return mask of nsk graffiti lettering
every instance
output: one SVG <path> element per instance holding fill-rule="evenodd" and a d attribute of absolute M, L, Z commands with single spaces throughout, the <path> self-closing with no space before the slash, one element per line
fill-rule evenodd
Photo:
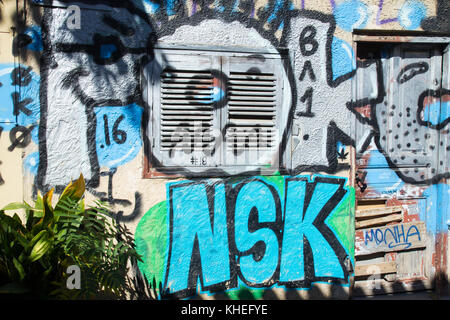
<path fill-rule="evenodd" d="M 159 251 L 158 255 L 164 254 L 166 258 L 163 285 L 165 294 L 174 294 L 182 298 L 194 294 L 199 282 L 202 291 L 226 290 L 238 287 L 240 283 L 253 288 L 264 288 L 274 285 L 295 288 L 309 287 L 312 282 L 327 280 L 340 281 L 344 284 L 348 283 L 348 271 L 344 265 L 345 259 L 349 257 L 349 249 L 335 228 L 332 220 L 337 216 L 349 218 L 350 210 L 347 201 L 351 198 L 349 188 L 345 186 L 346 179 L 318 176 L 311 180 L 307 177 L 280 177 L 277 183 L 263 177 L 250 178 L 239 181 L 216 179 L 198 182 L 183 181 L 167 184 L 167 210 L 168 232 L 167 253 L 162 252 L 165 246 L 157 245 Z M 139 251 L 146 247 L 144 254 L 150 249 L 151 244 L 142 246 L 143 242 L 138 236 L 137 245 Z M 139 234 L 146 223 L 138 227 Z"/>

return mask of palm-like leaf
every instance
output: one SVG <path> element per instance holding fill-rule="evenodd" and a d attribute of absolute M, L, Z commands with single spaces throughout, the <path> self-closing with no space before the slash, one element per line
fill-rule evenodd
<path fill-rule="evenodd" d="M 65 188 L 54 207 L 52 205 L 53 189 L 42 197 L 38 196 L 34 207 L 27 204 L 11 204 L 0 211 L 0 292 L 3 285 L 13 283 L 24 285 L 31 291 L 36 288 L 45 288 L 45 295 L 52 295 L 62 299 L 93 298 L 105 293 L 108 297 L 125 298 L 132 282 L 129 278 L 128 263 L 141 259 L 134 248 L 133 239 L 126 233 L 126 229 L 111 218 L 108 207 L 97 200 L 92 207 L 85 208 L 83 197 L 85 190 L 85 180 L 81 177 Z M 67 276 L 65 269 L 74 264 L 80 267 L 82 278 L 81 290 L 70 290 L 66 288 L 65 280 Z M 25 209 L 27 218 L 25 226 L 17 215 L 11 216 L 5 214 L 4 210 L 16 210 Z"/>

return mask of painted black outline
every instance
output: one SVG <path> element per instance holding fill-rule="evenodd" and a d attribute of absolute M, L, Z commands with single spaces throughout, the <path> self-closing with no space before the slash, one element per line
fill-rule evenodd
<path fill-rule="evenodd" d="M 429 70 L 429 66 L 428 63 L 424 62 L 419 62 L 415 63 L 412 63 L 407 65 L 403 68 L 400 71 L 397 77 L 397 83 L 402 84 L 410 80 L 414 77 L 419 74 L 425 73 Z M 406 72 L 410 71 L 410 73 Z"/>
<path fill-rule="evenodd" d="M 443 129 L 450 121 L 450 117 L 448 117 L 442 122 L 436 125 L 428 121 L 423 120 L 421 115 L 426 106 L 424 104 L 426 98 L 431 97 L 440 99 L 445 95 L 450 95 L 450 90 L 448 89 L 441 88 L 437 90 L 426 90 L 420 94 L 418 101 L 418 107 L 416 117 L 418 124 L 419 124 L 428 128 L 439 130 Z"/>

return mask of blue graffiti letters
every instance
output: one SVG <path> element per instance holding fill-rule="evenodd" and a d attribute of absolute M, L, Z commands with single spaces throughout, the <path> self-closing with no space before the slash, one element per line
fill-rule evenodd
<path fill-rule="evenodd" d="M 278 185 L 262 177 L 250 178 L 236 182 L 236 179 L 218 179 L 196 182 L 187 181 L 171 183 L 167 187 L 169 235 L 167 262 L 164 279 L 164 292 L 183 297 L 194 295 L 197 289 L 197 281 L 200 281 L 202 291 L 214 291 L 235 288 L 242 284 L 255 288 L 268 287 L 276 285 L 294 288 L 308 287 L 312 282 L 332 280 L 348 283 L 348 272 L 344 264 L 347 253 L 338 237 L 327 224 L 326 220 L 348 193 L 348 189 L 345 185 L 346 179 L 317 176 L 311 181 L 306 177 L 282 177 Z M 280 183 L 284 183 L 284 192 L 280 191 Z"/>
<path fill-rule="evenodd" d="M 237 194 L 235 209 L 235 219 L 234 224 L 235 228 L 234 237 L 238 254 L 238 263 L 243 280 L 249 285 L 258 286 L 258 284 L 269 285 L 273 283 L 273 276 L 278 265 L 279 239 L 279 227 L 281 220 L 281 211 L 280 202 L 275 190 L 268 185 L 261 181 L 257 180 L 242 184 Z"/>
<path fill-rule="evenodd" d="M 225 190 L 223 183 L 215 186 L 207 186 L 203 184 L 188 183 L 174 186 L 169 189 L 170 207 L 170 241 L 169 262 L 167 268 L 166 286 L 170 287 L 175 292 L 187 289 L 195 289 L 197 277 L 201 278 L 202 288 L 206 289 L 214 285 L 229 281 L 230 275 L 228 240 L 226 226 Z M 207 200 L 212 193 L 214 199 L 212 203 Z"/>
<path fill-rule="evenodd" d="M 398 224 L 385 228 L 378 228 L 370 229 L 364 232 L 364 240 L 365 246 L 373 242 L 377 245 L 383 244 L 388 246 L 388 248 L 403 247 L 403 249 L 407 249 L 411 247 L 412 243 L 412 239 L 416 241 L 421 241 L 421 237 L 420 232 L 417 226 L 415 225 L 406 226 L 402 224 Z"/>
<path fill-rule="evenodd" d="M 314 275 L 317 277 L 325 277 L 344 278 L 344 274 L 339 261 L 333 249 L 324 236 L 325 232 L 321 232 L 325 218 L 331 212 L 326 206 L 333 196 L 337 195 L 338 197 L 342 198 L 343 194 L 336 195 L 343 186 L 338 184 L 317 182 L 313 184 L 307 182 L 306 178 L 292 178 L 286 180 L 286 189 L 287 189 L 285 209 L 285 222 L 283 244 L 283 253 L 281 261 L 281 270 L 280 281 L 285 282 L 298 281 L 305 280 L 304 270 L 305 268 L 304 262 L 305 260 L 304 253 L 310 250 L 305 250 L 305 245 L 310 247 L 311 257 L 314 262 Z M 312 195 L 308 205 L 305 208 L 304 204 L 307 194 Z M 313 188 L 313 190 L 306 190 Z"/>

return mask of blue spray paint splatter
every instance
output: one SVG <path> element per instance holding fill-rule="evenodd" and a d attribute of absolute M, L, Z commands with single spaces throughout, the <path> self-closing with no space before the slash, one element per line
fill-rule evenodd
<path fill-rule="evenodd" d="M 440 183 L 438 184 L 432 185 L 425 190 L 422 195 L 424 198 L 419 201 L 419 216 L 421 221 L 425 221 L 427 231 L 435 235 L 439 232 L 447 232 L 446 219 L 448 219 L 447 213 L 450 212 L 450 204 L 449 199 L 450 189 L 449 185 Z"/>
<path fill-rule="evenodd" d="M 426 17 L 427 12 L 427 8 L 421 1 L 413 0 L 407 0 L 399 11 L 398 19 L 400 24 L 404 29 L 413 30 L 419 28 L 422 20 Z"/>
<path fill-rule="evenodd" d="M 350 0 L 340 3 L 342 4 L 337 5 L 334 11 L 334 15 L 336 20 L 337 25 L 344 30 L 350 32 L 354 29 L 359 28 L 364 28 L 367 23 L 368 17 L 368 8 L 366 4 L 360 1 L 356 0 Z"/>
<path fill-rule="evenodd" d="M 143 4 L 146 12 L 150 14 L 154 14 L 158 12 L 160 8 L 160 5 L 149 0 L 144 0 Z"/>
<path fill-rule="evenodd" d="M 165 1 L 166 5 L 166 11 L 168 16 L 171 16 L 176 14 L 176 1 L 174 0 L 167 0 Z"/>
<path fill-rule="evenodd" d="M 276 1 L 272 14 L 268 17 L 267 22 L 269 22 L 269 23 L 276 18 L 277 18 L 277 14 L 280 9 L 282 8 L 283 2 L 281 1 Z M 267 3 L 266 7 L 268 5 Z"/>
<path fill-rule="evenodd" d="M 223 90 L 219 87 L 214 87 L 213 91 L 213 95 L 212 97 L 213 101 L 217 103 L 221 101 L 225 98 L 225 94 L 224 90 Z M 208 101 L 204 102 L 207 103 L 208 103 Z"/>
<path fill-rule="evenodd" d="M 332 44 L 332 62 L 333 80 L 334 80 L 343 75 L 350 73 L 356 69 L 356 62 L 352 47 L 346 42 L 338 38 L 333 37 Z"/>
<path fill-rule="evenodd" d="M 445 102 L 438 101 L 426 106 L 423 110 L 423 119 L 433 125 L 437 126 L 444 123 L 447 119 L 447 115 L 450 114 L 450 102 L 447 101 Z"/>
<path fill-rule="evenodd" d="M 37 175 L 39 162 L 39 152 L 35 152 L 26 156 L 26 157 L 24 160 L 23 165 L 24 169 L 34 175 Z"/>
<path fill-rule="evenodd" d="M 106 59 L 107 59 L 111 58 L 113 53 L 116 51 L 117 51 L 117 47 L 115 45 L 111 44 L 105 44 L 100 46 L 100 54 L 101 58 Z"/>
<path fill-rule="evenodd" d="M 34 51 L 39 52 L 43 51 L 43 46 L 41 28 L 38 26 L 30 26 L 22 33 L 30 37 L 31 41 L 25 48 Z"/>
<path fill-rule="evenodd" d="M 369 169 L 367 170 L 367 174 L 366 179 L 368 186 L 375 190 L 379 193 L 384 194 L 388 194 L 395 193 L 404 187 L 404 183 L 395 172 L 395 171 L 390 168 L 385 158 L 378 150 L 370 151 L 370 157 L 368 165 Z"/>

